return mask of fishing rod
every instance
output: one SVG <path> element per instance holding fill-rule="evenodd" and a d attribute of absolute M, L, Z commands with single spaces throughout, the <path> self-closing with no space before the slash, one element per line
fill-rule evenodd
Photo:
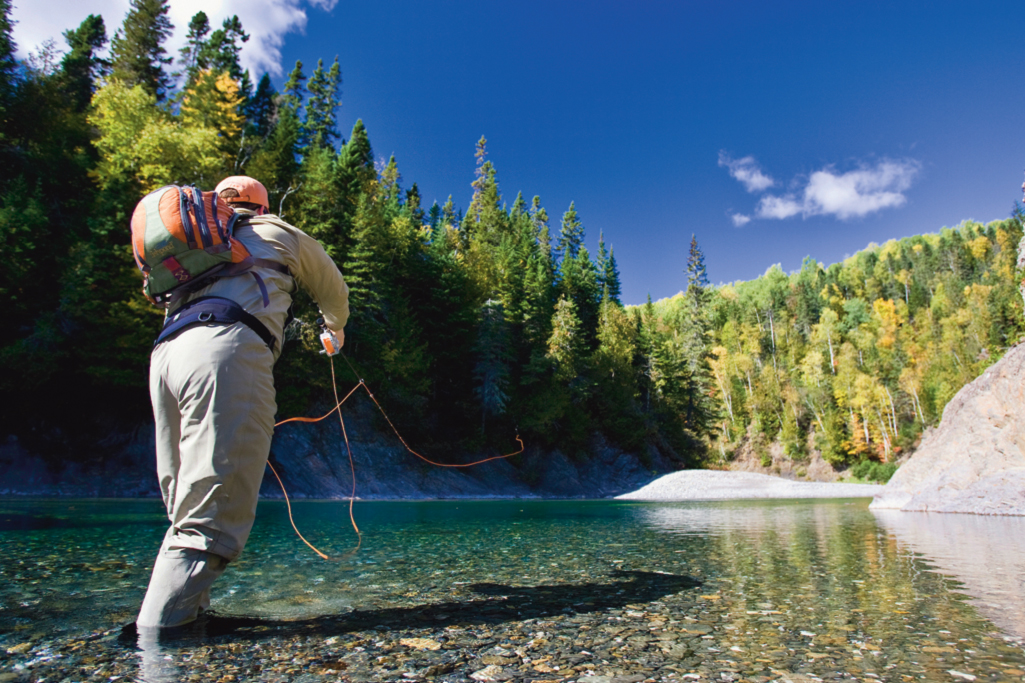
<path fill-rule="evenodd" d="M 431 460 L 411 448 L 394 425 L 376 397 L 359 373 L 342 351 L 342 344 L 332 330 L 327 327 L 322 317 L 316 321 L 322 331 L 319 337 L 323 349 L 320 353 L 328 356 L 335 406 L 327 413 L 319 417 L 294 417 L 283 420 L 275 424 L 275 428 L 290 422 L 315 423 L 324 420 L 337 411 L 349 461 L 352 481 L 352 491 L 348 497 L 350 521 L 357 535 L 357 545 L 342 556 L 333 558 L 317 548 L 302 535 L 295 524 L 288 494 L 281 478 L 268 459 L 267 465 L 277 480 L 284 496 L 290 522 L 295 532 L 302 541 L 322 559 L 334 561 L 342 561 L 355 555 L 361 547 L 362 535 L 355 520 L 353 511 L 356 489 L 356 483 L 354 462 L 341 407 L 358 389 L 363 388 L 374 403 L 400 442 L 408 452 L 431 465 L 439 467 L 456 468 L 470 467 L 491 461 L 508 458 L 521 453 L 526 449 L 519 435 L 515 437 L 520 446 L 519 450 L 511 453 L 485 458 L 474 462 L 461 464 L 439 463 Z M 359 382 L 340 401 L 338 390 L 334 359 L 339 354 Z"/>

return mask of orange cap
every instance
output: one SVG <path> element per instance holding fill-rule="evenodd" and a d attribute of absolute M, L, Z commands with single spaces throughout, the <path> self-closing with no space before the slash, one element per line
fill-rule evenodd
<path fill-rule="evenodd" d="M 257 180 L 247 176 L 234 176 L 223 179 L 215 188 L 215 192 L 219 195 L 222 190 L 232 188 L 239 192 L 239 197 L 225 199 L 229 204 L 241 202 L 257 204 L 269 210 L 269 202 L 268 193 L 264 185 Z"/>

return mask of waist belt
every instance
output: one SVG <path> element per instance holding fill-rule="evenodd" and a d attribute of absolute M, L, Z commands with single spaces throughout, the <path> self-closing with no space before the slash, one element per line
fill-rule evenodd
<path fill-rule="evenodd" d="M 273 353 L 277 340 L 264 324 L 234 301 L 222 297 L 206 296 L 187 303 L 166 320 L 163 329 L 153 345 L 155 346 L 172 338 L 185 329 L 197 325 L 215 323 L 228 325 L 241 322 L 254 331 L 266 344 Z"/>

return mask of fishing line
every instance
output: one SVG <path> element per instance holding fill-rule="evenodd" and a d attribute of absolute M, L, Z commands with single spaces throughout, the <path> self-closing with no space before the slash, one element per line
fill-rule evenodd
<path fill-rule="evenodd" d="M 339 348 L 338 352 L 359 382 L 339 401 L 333 354 L 329 354 L 332 387 L 336 403 L 332 410 L 320 417 L 294 417 L 283 420 L 275 424 L 275 428 L 290 422 L 316 423 L 322 421 L 337 411 L 349 461 L 352 480 L 352 490 L 349 498 L 349 512 L 350 520 L 358 539 L 356 546 L 339 557 L 332 558 L 309 542 L 299 531 L 293 517 L 290 500 L 282 480 L 268 459 L 267 465 L 277 480 L 284 496 L 290 522 L 295 532 L 301 540 L 319 556 L 325 560 L 342 561 L 355 555 L 361 546 L 362 536 L 354 517 L 353 510 L 356 488 L 354 461 L 341 408 L 344 403 L 361 387 L 365 390 L 397 437 L 406 450 L 418 458 L 434 466 L 454 468 L 470 467 L 491 461 L 508 458 L 523 452 L 525 447 L 519 435 L 515 437 L 520 446 L 519 450 L 507 454 L 489 457 L 469 463 L 459 464 L 440 463 L 433 461 L 412 449 L 406 442 L 360 374 L 346 356 Z"/>

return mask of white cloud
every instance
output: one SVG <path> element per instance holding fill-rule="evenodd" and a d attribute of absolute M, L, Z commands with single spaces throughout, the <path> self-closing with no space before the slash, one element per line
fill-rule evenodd
<path fill-rule="evenodd" d="M 744 225 L 751 221 L 751 217 L 740 213 L 733 213 L 731 216 L 731 220 L 735 226 L 739 227 Z"/>
<path fill-rule="evenodd" d="M 760 192 L 774 185 L 775 181 L 770 177 L 762 172 L 753 156 L 748 156 L 734 160 L 724 151 L 720 151 L 718 165 L 727 168 L 731 176 L 742 183 L 749 192 Z"/>
<path fill-rule="evenodd" d="M 784 219 L 798 214 L 802 212 L 802 205 L 791 196 L 783 197 L 770 196 L 763 197 L 760 201 L 756 209 L 756 215 L 760 218 L 765 218 Z"/>
<path fill-rule="evenodd" d="M 883 209 L 900 207 L 907 202 L 905 194 L 921 167 L 918 161 L 909 159 L 901 160 L 882 159 L 873 165 L 862 164 L 858 169 L 839 174 L 830 166 L 812 173 L 801 191 L 781 196 L 765 195 L 758 203 L 755 214 L 758 218 L 783 219 L 800 214 L 805 217 L 819 215 L 833 215 L 840 219 L 865 216 Z"/>
<path fill-rule="evenodd" d="M 255 81 L 264 71 L 276 76 L 283 73 L 281 50 L 287 33 L 304 33 L 308 18 L 307 11 L 310 7 L 323 11 L 331 11 L 339 0 L 172 0 L 169 14 L 176 33 L 164 46 L 170 56 L 176 56 L 183 43 L 188 22 L 197 11 L 202 10 L 209 16 L 212 27 L 217 28 L 223 19 L 237 14 L 250 38 L 241 51 L 242 66 L 251 70 Z M 60 47 L 66 46 L 60 36 L 64 30 L 74 28 L 91 13 L 103 15 L 109 37 L 119 27 L 129 9 L 129 0 L 16 0 L 12 15 L 15 21 L 14 34 L 19 56 L 26 57 L 47 39 L 55 39 Z"/>

